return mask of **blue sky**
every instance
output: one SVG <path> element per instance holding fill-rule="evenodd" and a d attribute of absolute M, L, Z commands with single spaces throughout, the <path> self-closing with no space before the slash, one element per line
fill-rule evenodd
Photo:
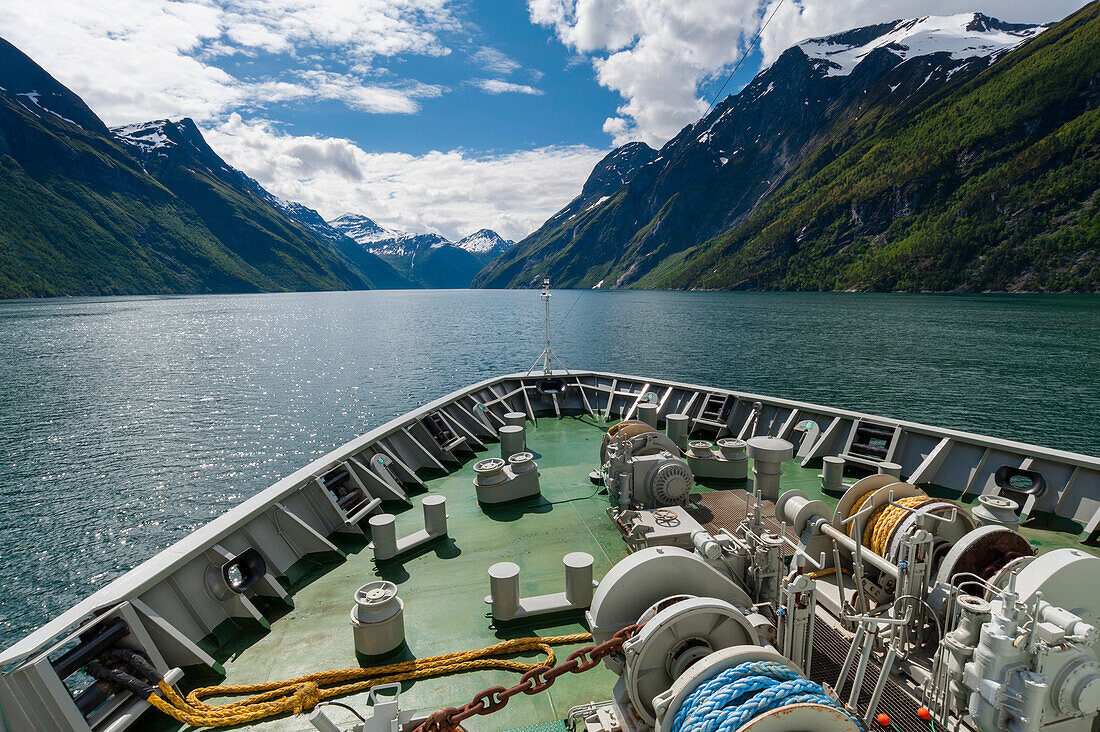
<path fill-rule="evenodd" d="M 375 152 L 405 152 L 419 155 L 433 150 L 463 148 L 489 153 L 563 144 L 579 144 L 602 148 L 610 143 L 600 126 L 620 102 L 617 94 L 597 84 L 590 65 L 557 42 L 551 30 L 531 23 L 524 5 L 510 2 L 469 5 L 463 15 L 469 27 L 462 32 L 442 35 L 451 52 L 444 56 L 411 54 L 387 60 L 383 77 L 410 78 L 445 89 L 439 95 L 420 98 L 417 114 L 364 114 L 334 99 L 313 103 L 292 102 L 266 106 L 263 112 L 291 129 L 354 140 L 363 149 Z M 265 77 L 279 72 L 295 61 L 282 55 L 254 57 L 232 57 L 218 63 L 237 76 Z M 536 90 L 537 94 L 516 92 L 488 93 L 476 83 L 487 78 Z M 322 66 L 329 71 L 349 73 L 351 64 L 338 57 L 326 57 Z"/>
<path fill-rule="evenodd" d="M 972 0 L 398 0 L 46 0 L 5 0 L 0 6 L 0 33 L 86 100 L 110 126 L 185 115 L 194 118 L 216 151 L 276 194 L 311 206 L 330 218 L 347 211 L 365 214 L 388 226 L 409 231 L 431 231 L 455 238 L 486 226 L 514 239 L 523 237 L 576 195 L 594 164 L 616 145 L 638 139 L 657 147 L 700 116 L 766 18 L 775 16 L 725 93 L 735 92 L 786 48 L 802 39 L 893 19 L 979 10 L 1008 21 L 1055 21 L 1083 4 L 1080 0 L 988 0 L 976 6 Z"/>

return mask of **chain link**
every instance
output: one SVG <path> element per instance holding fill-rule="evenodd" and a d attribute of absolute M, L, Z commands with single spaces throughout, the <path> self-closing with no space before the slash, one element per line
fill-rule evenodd
<path fill-rule="evenodd" d="M 580 673 L 595 667 L 605 658 L 622 651 L 623 644 L 637 633 L 642 625 L 631 625 L 619 631 L 610 639 L 598 645 L 584 646 L 571 653 L 564 662 L 554 667 L 540 666 L 525 673 L 517 684 L 509 688 L 494 686 L 481 691 L 462 707 L 449 707 L 438 710 L 428 717 L 414 732 L 454 732 L 461 730 L 460 723 L 476 715 L 486 715 L 501 710 L 511 698 L 522 693 L 532 695 L 550 688 L 557 678 L 568 673 Z"/>

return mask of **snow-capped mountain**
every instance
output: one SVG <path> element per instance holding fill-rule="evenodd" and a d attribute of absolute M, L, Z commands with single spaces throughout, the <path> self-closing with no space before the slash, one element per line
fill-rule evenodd
<path fill-rule="evenodd" d="M 652 286 L 651 281 L 683 263 L 685 253 L 741 223 L 827 142 L 828 147 L 817 159 L 834 160 L 851 142 L 850 132 L 866 121 L 906 113 L 944 90 L 965 84 L 1008 52 L 1044 32 L 1046 26 L 1005 23 L 978 13 L 893 21 L 804 41 L 787 49 L 738 93 L 726 97 L 705 117 L 688 126 L 656 152 L 638 141 L 619 147 L 596 165 L 581 194 L 524 240 L 498 258 L 476 277 L 475 286 L 536 286 L 545 274 L 561 286 L 590 287 Z M 890 219 L 885 211 L 875 221 Z"/>
<path fill-rule="evenodd" d="M 452 246 L 476 254 L 487 254 L 500 253 L 516 243 L 505 239 L 491 229 L 482 229 L 457 241 L 453 242 L 437 234 L 430 233 L 422 234 L 406 232 L 386 227 L 361 214 L 346 213 L 327 222 L 372 252 L 396 256 L 407 256 L 424 247 L 437 248 Z"/>
<path fill-rule="evenodd" d="M 419 234 L 399 231 L 382 226 L 368 217 L 358 214 L 346 213 L 328 222 L 333 228 L 342 232 L 358 243 L 369 252 L 381 257 L 409 276 L 428 287 L 439 288 L 464 288 L 469 286 L 473 276 L 487 264 L 514 244 L 488 229 L 482 229 L 456 242 L 434 233 Z"/>
<path fill-rule="evenodd" d="M 1047 27 L 1005 23 L 980 13 L 965 13 L 949 16 L 931 16 L 894 22 L 803 41 L 795 46 L 818 64 L 818 68 L 828 76 L 848 75 L 874 50 L 884 48 L 902 60 L 928 55 L 944 53 L 957 61 L 980 57 L 995 58 L 1040 33 Z"/>
<path fill-rule="evenodd" d="M 158 150 L 164 150 L 161 154 L 167 156 L 166 149 L 175 145 L 165 129 L 172 126 L 179 130 L 179 123 L 174 123 L 166 119 L 131 124 L 111 128 L 111 132 L 121 141 L 139 149 L 146 154 Z"/>
<path fill-rule="evenodd" d="M 503 239 L 500 235 L 490 229 L 482 229 L 453 243 L 455 247 L 465 250 L 474 254 L 484 255 L 489 254 L 494 256 L 503 252 L 513 246 L 515 242 Z"/>
<path fill-rule="evenodd" d="M 361 245 L 365 247 L 379 241 L 394 239 L 402 236 L 403 232 L 381 226 L 368 217 L 358 214 L 346 213 L 328 222 L 332 226 L 340 230 Z"/>
<path fill-rule="evenodd" d="M 116 127 L 110 130 L 116 142 L 130 153 L 152 177 L 191 205 L 209 228 L 219 236 L 245 246 L 267 246 L 272 239 L 297 246 L 305 260 L 335 257 L 334 263 L 325 263 L 325 276 L 366 279 L 371 286 L 389 289 L 413 286 L 386 262 L 368 252 L 340 231 L 327 224 L 317 212 L 302 204 L 285 200 L 269 192 L 256 180 L 225 162 L 208 144 L 193 120 L 184 118 L 177 121 L 165 119 Z"/>

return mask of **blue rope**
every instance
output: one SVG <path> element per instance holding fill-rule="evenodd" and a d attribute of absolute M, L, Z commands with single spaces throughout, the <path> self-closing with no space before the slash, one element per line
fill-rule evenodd
<path fill-rule="evenodd" d="M 806 679 L 796 671 L 780 663 L 763 661 L 745 663 L 725 671 L 701 685 L 685 698 L 673 719 L 672 732 L 732 732 L 763 713 L 788 705 L 802 703 L 813 703 L 840 708 L 821 686 Z"/>

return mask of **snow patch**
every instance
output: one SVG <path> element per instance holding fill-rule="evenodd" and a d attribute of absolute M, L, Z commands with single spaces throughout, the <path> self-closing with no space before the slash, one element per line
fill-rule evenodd
<path fill-rule="evenodd" d="M 165 134 L 165 127 L 171 123 L 167 120 L 160 120 L 151 122 L 140 123 L 111 128 L 116 137 L 125 142 L 139 148 L 145 153 L 164 148 L 172 147 L 176 144 Z"/>
<path fill-rule="evenodd" d="M 863 45 L 838 42 L 838 36 L 810 39 L 797 45 L 808 57 L 821 62 L 827 76 L 847 76 L 871 52 L 880 48 L 886 48 L 902 60 L 946 51 L 955 60 L 997 56 L 1043 31 L 1046 26 L 1034 26 L 1019 30 L 1004 30 L 988 27 L 979 14 L 966 13 L 950 16 L 932 16 L 900 21 L 887 33 Z"/>
<path fill-rule="evenodd" d="M 603 196 L 594 203 L 588 206 L 583 212 L 587 212 L 599 206 L 605 202 L 610 199 L 610 196 Z"/>

